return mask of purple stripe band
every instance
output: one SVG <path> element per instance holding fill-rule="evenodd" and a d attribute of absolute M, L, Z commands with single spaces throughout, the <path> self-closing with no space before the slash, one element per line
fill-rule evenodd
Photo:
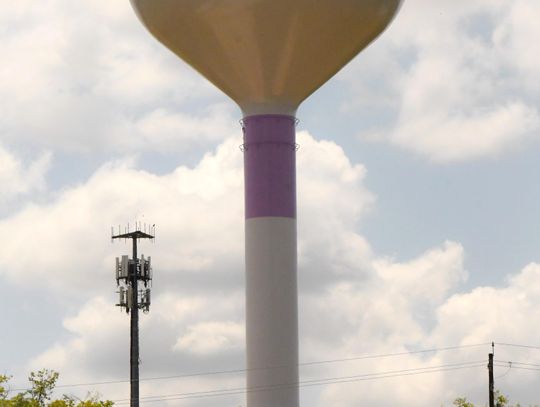
<path fill-rule="evenodd" d="M 296 218 L 296 185 L 295 162 L 296 149 L 295 138 L 295 117 L 283 115 L 257 115 L 247 117 L 243 119 L 244 133 L 244 160 L 245 182 L 245 203 L 246 219 L 261 217 L 281 217 Z"/>

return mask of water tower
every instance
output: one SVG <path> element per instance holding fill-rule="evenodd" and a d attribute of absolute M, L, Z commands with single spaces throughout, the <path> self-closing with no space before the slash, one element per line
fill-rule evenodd
<path fill-rule="evenodd" d="M 142 22 L 157 39 L 208 79 L 236 102 L 243 112 L 245 187 L 247 388 L 247 407 L 298 407 L 298 349 L 297 270 L 295 137 L 296 111 L 301 102 L 328 80 L 381 33 L 396 14 L 402 0 L 130 0 Z"/>

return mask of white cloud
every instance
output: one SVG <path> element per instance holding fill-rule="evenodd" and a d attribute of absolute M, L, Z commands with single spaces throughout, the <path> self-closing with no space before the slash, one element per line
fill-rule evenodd
<path fill-rule="evenodd" d="M 517 67 L 519 77 L 526 76 L 527 85 L 531 87 L 531 91 L 538 91 L 538 74 L 540 67 L 540 59 L 538 45 L 531 39 L 536 38 L 540 35 L 540 28 L 535 22 L 536 18 L 540 15 L 540 5 L 538 2 L 523 0 L 515 0 L 510 7 L 504 10 L 506 12 L 503 20 L 499 26 L 493 31 L 493 41 L 501 50 L 501 57 L 505 60 L 508 65 Z"/>
<path fill-rule="evenodd" d="M 298 160 L 298 195 L 299 263 L 304 272 L 300 277 L 309 286 L 312 280 L 318 281 L 329 277 L 329 270 L 334 273 L 346 274 L 352 271 L 356 272 L 359 266 L 364 271 L 370 266 L 365 262 L 371 257 L 371 247 L 363 236 L 354 233 L 354 229 L 372 208 L 376 197 L 363 186 L 367 171 L 364 166 L 357 164 L 352 165 L 341 147 L 332 142 L 323 140 L 316 142 L 307 133 L 303 132 L 298 135 L 299 150 L 297 154 Z"/>
<path fill-rule="evenodd" d="M 179 167 L 169 174 L 159 176 L 133 168 L 133 163 L 120 162 L 103 165 L 86 183 L 61 191 L 50 203 L 30 205 L 10 217 L 0 221 L 0 233 L 12 235 L 0 254 L 1 273 L 14 281 L 30 281 L 37 276 L 48 276 L 47 284 L 54 287 L 84 287 L 93 291 L 109 281 L 114 256 L 130 250 L 129 246 L 110 245 L 107 227 L 140 220 L 156 224 L 158 244 L 148 248 L 153 254 L 156 267 L 164 271 L 168 281 L 180 270 L 187 273 L 212 271 L 218 279 L 209 284 L 224 284 L 232 275 L 235 283 L 241 277 L 243 244 L 243 193 L 242 154 L 238 147 L 240 140 L 230 138 L 212 154 L 208 154 L 193 168 Z M 370 253 L 369 245 L 363 238 L 351 232 L 351 222 L 357 223 L 374 200 L 361 184 L 366 172 L 362 166 L 351 164 L 340 147 L 330 142 L 317 142 L 305 132 L 299 135 L 299 165 L 302 176 L 299 180 L 300 228 L 302 235 L 299 246 L 311 248 L 301 252 L 302 261 L 315 263 L 321 274 L 332 259 L 338 259 L 345 270 Z M 320 257 L 322 247 L 331 247 L 330 256 Z M 337 240 L 334 236 L 336 230 L 344 231 Z M 357 254 L 349 254 L 349 247 L 356 247 Z M 24 256 L 23 252 L 31 251 L 36 257 Z M 36 258 L 40 259 L 38 267 L 33 267 Z M 316 221 L 305 221 L 312 216 Z M 93 275 L 87 280 L 80 277 Z"/>
<path fill-rule="evenodd" d="M 31 144 L 71 152 L 137 151 L 146 150 L 169 151 L 185 151 L 192 147 L 208 146 L 229 136 L 233 126 L 223 124 L 234 123 L 233 104 L 227 109 L 223 107 L 224 97 L 190 68 L 151 38 L 137 19 L 128 2 L 114 2 L 98 0 L 76 4 L 66 0 L 45 0 L 38 6 L 28 0 L 7 5 L 0 10 L 0 24 L 8 29 L 0 31 L 0 53 L 7 55 L 0 68 L 0 128 L 6 141 Z M 206 121 L 185 114 L 186 103 L 208 106 L 205 112 Z M 165 115 L 167 119 L 156 121 L 157 117 Z"/>
<path fill-rule="evenodd" d="M 322 388 L 319 397 L 322 405 L 350 406 L 364 404 L 372 406 L 409 405 L 421 406 L 448 405 L 457 397 L 466 396 L 477 405 L 484 403 L 487 383 L 486 363 L 491 341 L 519 344 L 525 339 L 529 344 L 536 344 L 539 338 L 534 326 L 529 322 L 538 319 L 538 285 L 540 281 L 540 265 L 531 264 L 515 275 L 511 276 L 504 287 L 480 287 L 464 293 L 455 293 L 463 276 L 463 249 L 455 243 L 446 243 L 443 247 L 432 250 L 408 263 L 384 263 L 378 265 L 376 274 L 370 282 L 358 284 L 350 283 L 339 283 L 329 288 L 325 294 L 306 303 L 303 309 L 309 309 L 302 320 L 308 327 L 303 337 L 306 346 L 301 349 L 309 355 L 308 360 L 340 358 L 352 358 L 363 355 L 397 353 L 418 349 L 431 349 L 448 345 L 464 345 L 487 344 L 452 350 L 403 355 L 398 357 L 353 360 L 324 366 L 303 368 L 305 377 L 341 377 L 477 361 L 475 368 L 418 375 L 406 375 L 397 378 L 355 382 Z M 514 401 L 525 404 L 537 401 L 533 383 L 538 380 L 537 372 L 515 369 L 497 381 L 497 387 Z M 502 376 L 508 370 L 506 361 L 533 363 L 538 359 L 538 350 L 496 345 L 496 376 Z"/>
<path fill-rule="evenodd" d="M 47 276 L 46 284 L 59 288 L 65 287 L 95 289 L 110 281 L 114 256 L 130 250 L 129 245 L 111 245 L 109 238 L 110 226 L 144 220 L 156 224 L 159 244 L 152 248 L 146 247 L 156 254 L 156 266 L 171 273 L 181 270 L 190 272 L 212 268 L 216 256 L 222 256 L 225 268 L 215 272 L 230 273 L 230 261 L 236 262 L 242 249 L 242 230 L 234 225 L 241 224 L 242 215 L 240 151 L 233 139 L 221 147 L 216 154 L 206 156 L 194 170 L 179 166 L 174 172 L 161 177 L 131 168 L 124 163 L 106 165 L 97 171 L 85 184 L 66 190 L 59 194 L 55 201 L 44 205 L 30 205 L 11 217 L 0 221 L 0 230 L 13 236 L 6 242 L 0 258 L 3 269 L 1 273 L 16 281 L 31 281 L 34 276 Z M 216 234 L 228 237 L 222 241 L 211 237 Z M 29 250 L 34 256 L 26 256 Z M 39 258 L 39 267 L 35 266 Z"/>
<path fill-rule="evenodd" d="M 57 192 L 47 203 L 30 205 L 0 222 L 0 232 L 13 235 L 0 254 L 1 274 L 15 283 L 27 285 L 39 278 L 51 292 L 60 293 L 62 300 L 81 310 L 63 323 L 72 338 L 57 344 L 33 361 L 30 367 L 45 365 L 59 369 L 68 378 L 88 381 L 110 363 L 109 375 L 123 376 L 119 361 L 125 354 L 125 316 L 119 314 L 109 321 L 114 302 L 113 257 L 130 251 L 130 246 L 109 244 L 107 225 L 144 218 L 157 225 L 157 243 L 152 246 L 142 243 L 141 252 L 152 255 L 155 271 L 154 302 L 149 316 L 144 316 L 141 330 L 153 358 L 143 366 L 147 374 L 165 374 L 187 364 L 194 370 L 208 369 L 220 363 L 225 367 L 241 367 L 243 356 L 243 275 L 242 154 L 238 148 L 239 140 L 230 138 L 193 168 L 179 167 L 171 173 L 159 176 L 135 169 L 134 161 L 120 161 L 103 166 L 83 184 Z M 373 196 L 362 186 L 366 171 L 361 165 L 352 165 L 339 146 L 327 141 L 316 141 L 306 132 L 299 134 L 299 167 L 300 213 L 321 213 L 314 221 L 300 220 L 302 254 L 304 263 L 310 266 L 310 280 L 316 283 L 334 273 L 344 275 L 355 272 L 355 261 L 360 260 L 367 269 L 371 252 L 367 241 L 350 230 L 372 204 Z M 81 361 L 75 370 L 69 363 L 73 360 Z M 99 358 L 90 357 L 97 352 L 101 353 Z M 111 294 L 105 298 L 99 297 L 107 292 Z M 157 338 L 152 332 L 161 332 Z"/>
<path fill-rule="evenodd" d="M 0 205 L 8 203 L 20 196 L 36 191 L 43 191 L 46 185 L 45 178 L 51 163 L 51 153 L 44 153 L 36 159 L 28 164 L 25 163 L 19 158 L 11 152 L 0 146 L 0 183 L 2 190 L 0 197 Z"/>
<path fill-rule="evenodd" d="M 465 277 L 463 266 L 463 248 L 457 243 L 447 242 L 440 248 L 435 248 L 408 262 L 400 263 L 389 259 L 371 258 L 372 268 L 367 278 L 356 269 L 356 275 L 352 274 L 346 279 L 335 279 L 327 284 L 321 292 L 305 294 L 305 332 L 314 351 L 307 351 L 310 358 L 315 358 L 325 346 L 333 347 L 337 336 L 342 346 L 340 352 L 349 355 L 358 355 L 368 351 L 373 352 L 390 345 L 396 346 L 411 345 L 421 341 L 435 318 L 434 310 Z"/>
<path fill-rule="evenodd" d="M 238 131 L 230 124 L 237 115 L 233 102 L 224 105 L 225 97 L 153 39 L 137 20 L 128 2 L 115 3 L 99 0 L 74 5 L 66 0 L 47 0 L 37 6 L 28 0 L 11 4 L 0 11 L 0 23 L 9 28 L 0 33 L 0 52 L 8 56 L 0 68 L 0 129 L 8 142 L 25 142 L 66 151 L 180 151 L 210 146 Z M 382 139 L 438 162 L 448 162 L 500 155 L 538 140 L 540 117 L 538 110 L 538 68 L 540 61 L 536 43 L 529 39 L 538 37 L 539 6 L 530 0 L 455 2 L 450 5 L 424 0 L 408 0 L 388 32 L 356 62 L 344 77 L 354 91 L 344 110 L 350 113 L 376 110 L 382 118 L 362 132 L 362 137 Z M 186 113 L 186 106 L 209 106 L 200 117 Z"/>
<path fill-rule="evenodd" d="M 66 373 L 68 377 L 76 377 L 83 380 L 91 378 L 86 371 L 89 365 L 96 363 L 104 363 L 107 358 L 112 358 L 111 364 L 120 361 L 124 352 L 114 355 L 122 346 L 126 330 L 129 331 L 129 318 L 119 312 L 110 312 L 114 310 L 108 302 L 102 297 L 96 297 L 85 304 L 76 316 L 66 318 L 63 323 L 64 327 L 71 337 L 68 341 L 57 343 L 51 348 L 35 358 L 30 363 L 29 368 L 34 370 L 41 369 L 45 367 Z M 120 369 L 116 369 L 100 376 L 104 378 L 113 379 Z M 100 352 L 99 348 L 106 348 L 108 352 Z M 74 365 L 73 360 L 79 360 Z"/>
<path fill-rule="evenodd" d="M 491 110 L 470 115 L 455 115 L 451 117 L 441 111 L 439 116 L 434 112 L 425 116 L 421 113 L 412 120 L 402 123 L 399 131 L 394 134 L 392 141 L 397 144 L 427 156 L 434 161 L 445 162 L 470 159 L 483 156 L 497 156 L 504 152 L 522 147 L 526 141 L 535 137 L 535 133 L 540 127 L 540 118 L 535 110 L 519 102 L 503 106 L 498 106 Z"/>
<path fill-rule="evenodd" d="M 503 338 L 502 342 L 519 343 L 521 338 L 525 338 L 532 343 L 537 343 L 540 338 L 539 334 L 535 332 L 529 322 L 538 317 L 537 302 L 540 292 L 540 265 L 533 263 L 524 268 L 520 273 L 509 277 L 506 286 L 501 288 L 489 287 L 477 287 L 469 293 L 453 295 L 437 312 L 439 321 L 444 321 L 434 330 L 433 339 L 437 340 L 444 337 L 452 339 L 456 335 L 466 335 L 467 341 L 485 341 L 495 337 Z"/>
<path fill-rule="evenodd" d="M 349 104 L 347 110 L 372 109 L 382 102 L 387 114 L 396 117 L 389 125 L 376 125 L 362 133 L 367 139 L 382 139 L 438 162 L 453 162 L 485 157 L 495 157 L 538 141 L 540 137 L 540 114 L 538 110 L 538 67 L 540 53 L 535 42 L 529 40 L 540 35 L 536 21 L 540 15 L 540 8 L 534 2 L 517 0 L 499 1 L 451 2 L 451 5 L 423 0 L 412 0 L 405 3 L 401 13 L 385 37 L 367 59 L 373 54 L 375 63 L 366 60 L 367 67 L 359 66 L 348 74 L 346 80 L 360 83 L 353 87 L 366 102 L 360 105 Z"/>
<path fill-rule="evenodd" d="M 226 321 L 221 321 L 217 322 L 209 322 L 196 324 L 188 327 L 185 334 L 179 337 L 173 349 L 194 353 L 205 356 L 209 356 L 217 352 L 224 352 L 234 349 L 244 350 L 244 325 L 236 322 Z"/>
<path fill-rule="evenodd" d="M 180 150 L 215 142 L 219 142 L 225 138 L 240 134 L 240 126 L 235 124 L 228 106 L 220 104 L 206 109 L 199 117 L 158 109 L 153 111 L 137 120 L 134 124 L 133 132 L 137 137 L 133 139 L 118 138 L 123 145 L 120 146 L 128 150 L 135 148 L 134 144 L 138 144 L 141 151 L 151 144 L 155 149 L 165 153 L 172 149 Z"/>
<path fill-rule="evenodd" d="M 141 220 L 157 224 L 157 243 L 153 246 L 143 243 L 142 253 L 152 255 L 155 269 L 154 301 L 149 315 L 141 317 L 142 377 L 242 368 L 243 360 L 243 287 L 242 176 L 239 131 L 231 126 L 233 113 L 219 93 L 152 40 L 136 20 L 127 2 L 49 0 L 38 3 L 22 0 L 0 9 L 0 52 L 11 57 L 0 63 L 0 130 L 5 140 L 72 151 L 182 151 L 227 140 L 192 168 L 182 166 L 163 176 L 139 170 L 135 161 L 110 162 L 81 184 L 60 190 L 45 203 L 29 203 L 17 213 L 0 220 L 0 235 L 7 236 L 0 252 L 0 277 L 27 287 L 37 281 L 68 308 L 63 331 L 54 345 L 28 363 L 29 368 L 51 367 L 60 370 L 65 382 L 127 378 L 128 316 L 114 310 L 113 258 L 130 251 L 129 245 L 108 243 L 108 226 Z M 350 161 L 338 145 L 300 133 L 298 163 L 302 360 L 318 360 L 492 341 L 537 343 L 539 338 L 531 321 L 537 320 L 539 265 L 531 264 L 500 287 L 480 287 L 464 293 L 459 286 L 468 275 L 464 267 L 464 248 L 457 242 L 445 242 L 406 262 L 377 255 L 357 228 L 376 200 L 365 187 L 366 168 Z M 392 143 L 439 162 L 500 155 L 535 140 L 538 135 L 538 55 L 536 42 L 538 5 L 528 0 L 491 0 L 442 2 L 408 0 L 395 24 L 373 52 L 369 64 L 355 66 L 353 87 L 361 96 L 345 110 L 352 112 L 373 105 L 382 111 L 390 107 L 397 121 L 386 129 L 377 124 L 372 131 Z M 447 372 L 301 390 L 310 405 L 434 406 L 464 394 L 483 404 L 485 371 L 481 370 Z M 485 359 L 489 347 L 301 368 L 302 378 L 342 376 Z M 12 198 L 43 189 L 48 160 L 46 154 L 29 164 L 0 148 L 0 178 Z M 165 394 L 244 386 L 242 375 L 142 382 L 142 394 Z M 537 374 L 515 369 L 498 381 L 502 390 L 513 388 L 513 401 L 534 402 Z M 535 351 L 496 347 L 500 360 L 538 361 Z M 108 398 L 124 398 L 126 385 L 98 388 Z M 194 400 L 186 404 L 223 405 L 223 398 Z M 198 117 L 186 111 L 186 105 L 204 105 L 206 110 Z M 242 395 L 229 400 L 242 405 Z"/>
<path fill-rule="evenodd" d="M 63 297 L 73 311 L 63 322 L 68 336 L 31 361 L 28 368 L 51 367 L 62 371 L 66 382 L 127 377 L 128 316 L 114 312 L 112 256 L 129 251 L 129 246 L 109 246 L 105 230 L 95 224 L 111 223 L 120 217 L 128 219 L 142 214 L 159 224 L 156 246 L 144 245 L 143 252 L 151 251 L 155 269 L 154 301 L 149 315 L 141 315 L 142 377 L 166 376 L 243 368 L 243 323 L 244 319 L 241 157 L 236 140 L 230 139 L 192 169 L 182 167 L 160 177 L 120 163 L 104 166 L 83 185 L 61 192 L 54 201 L 22 210 L 18 215 L 0 222 L 0 233 L 9 233 L 17 243 L 32 230 L 47 234 L 47 239 L 29 240 L 25 245 L 8 242 L 0 255 L 3 275 L 24 285 L 47 275 L 45 289 L 70 290 L 82 298 Z M 311 214 L 300 222 L 300 295 L 301 359 L 307 361 L 356 357 L 365 354 L 390 353 L 452 345 L 481 343 L 490 341 L 535 343 L 539 338 L 534 330 L 540 277 L 540 266 L 532 264 L 508 280 L 504 288 L 486 287 L 460 293 L 460 285 L 466 278 L 463 246 L 450 240 L 403 263 L 376 255 L 355 228 L 372 205 L 374 197 L 364 187 L 365 168 L 351 164 L 338 145 L 299 134 L 300 214 Z M 454 397 L 465 394 L 478 401 L 484 393 L 484 382 L 478 378 L 482 368 L 302 389 L 302 395 L 316 405 L 348 406 L 362 404 L 373 406 L 404 405 L 432 406 L 450 402 Z M 473 348 L 302 367 L 302 379 L 348 376 L 485 359 L 489 346 Z M 143 382 L 143 394 L 177 394 L 193 391 L 245 386 L 242 374 Z M 505 378 L 507 387 L 520 392 L 511 394 L 515 400 L 533 401 L 534 394 L 527 387 L 536 375 L 514 372 Z M 110 398 L 125 398 L 125 385 L 97 389 Z M 498 348 L 501 359 L 525 361 L 535 357 Z M 35 253 L 41 267 L 31 267 L 23 255 L 27 252 Z M 198 400 L 222 405 L 223 398 Z M 230 402 L 242 403 L 242 395 L 236 395 Z M 20 256 L 21 262 L 9 261 Z M 54 247 L 64 248 L 56 254 Z"/>
<path fill-rule="evenodd" d="M 406 263 L 374 260 L 377 264 L 369 280 L 357 281 L 351 279 L 325 284 L 324 294 L 314 295 L 303 291 L 301 323 L 303 327 L 301 338 L 302 359 L 309 361 L 353 357 L 367 354 L 398 353 L 413 349 L 427 349 L 449 345 L 468 345 L 495 341 L 519 343 L 523 337 L 534 344 L 539 339 L 530 321 L 535 320 L 540 278 L 540 265 L 532 264 L 508 280 L 508 285 L 500 288 L 486 287 L 459 294 L 452 294 L 463 277 L 463 250 L 458 244 L 447 242 L 442 247 L 433 249 Z M 443 351 L 302 367 L 302 379 L 352 376 L 364 374 L 477 361 L 476 368 L 444 372 L 302 389 L 305 398 L 316 392 L 316 405 L 350 406 L 365 403 L 371 406 L 407 405 L 430 406 L 450 403 L 455 397 L 465 395 L 475 402 L 482 402 L 485 391 L 482 367 L 490 345 L 451 351 Z M 222 370 L 241 368 L 241 356 L 243 352 L 243 325 L 238 319 L 238 304 L 230 308 L 222 297 L 184 298 L 169 293 L 157 302 L 150 315 L 142 317 L 143 377 Z M 124 377 L 121 366 L 127 364 L 127 353 L 122 344 L 127 338 L 127 316 L 110 314 L 111 304 L 100 298 L 88 302 L 76 316 L 66 319 L 64 326 L 74 336 L 70 341 L 56 345 L 32 362 L 31 367 L 51 366 L 65 373 L 72 380 Z M 221 377 L 200 377 L 193 383 L 189 377 L 168 382 L 143 382 L 143 394 L 177 394 L 190 391 L 244 387 L 242 376 L 227 376 Z M 504 381 L 498 381 L 499 387 L 515 400 L 534 402 L 533 382 L 538 378 L 534 373 L 515 369 Z M 497 345 L 497 360 L 535 361 L 534 350 L 517 350 Z M 106 389 L 105 396 L 121 399 L 125 395 L 121 386 Z M 424 306 L 435 319 L 435 323 L 426 324 Z M 222 366 L 223 356 L 231 353 L 235 356 Z M 504 373 L 505 367 L 499 367 L 496 374 Z M 241 294 L 234 301 L 241 303 Z M 219 404 L 220 399 L 208 401 Z M 116 368 L 105 367 L 114 363 Z"/>

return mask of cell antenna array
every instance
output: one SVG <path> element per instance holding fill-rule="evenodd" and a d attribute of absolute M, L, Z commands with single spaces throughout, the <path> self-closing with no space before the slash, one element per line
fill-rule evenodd
<path fill-rule="evenodd" d="M 131 260 L 127 254 L 116 258 L 115 273 L 119 297 L 119 302 L 115 305 L 125 310 L 130 316 L 130 407 L 139 407 L 139 341 L 138 312 L 140 308 L 145 313 L 149 312 L 151 301 L 151 287 L 153 274 L 152 269 L 151 256 L 145 258 L 143 254 L 138 259 L 137 248 L 139 239 L 148 239 L 153 242 L 155 235 L 155 225 L 148 226 L 135 221 L 135 231 L 130 231 L 129 223 L 124 229 L 124 233 L 120 233 L 122 228 L 118 227 L 119 234 L 114 235 L 114 228 L 111 229 L 111 237 L 113 241 L 118 239 L 131 240 L 133 249 Z"/>

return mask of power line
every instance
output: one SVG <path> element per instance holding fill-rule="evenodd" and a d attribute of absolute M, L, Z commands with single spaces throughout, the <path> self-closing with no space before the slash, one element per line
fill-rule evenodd
<path fill-rule="evenodd" d="M 354 361 L 396 357 L 409 355 L 431 353 L 437 352 L 457 350 L 491 345 L 491 342 L 466 345 L 460 345 L 401 352 L 369 355 L 363 355 L 355 357 L 335 359 L 303 362 L 297 366 L 307 366 Z M 265 367 L 250 369 L 236 369 L 213 371 L 199 372 L 175 375 L 144 378 L 139 379 L 139 381 L 151 381 L 207 376 L 242 373 L 250 371 L 261 370 L 282 369 L 290 366 L 274 366 L 272 367 Z M 104 385 L 126 383 L 131 380 L 112 380 L 110 381 L 91 382 L 70 384 L 59 384 L 55 388 L 61 388 Z M 25 391 L 30 389 L 24 388 L 19 389 L 15 389 L 12 391 Z"/>
<path fill-rule="evenodd" d="M 304 362 L 299 364 L 301 366 L 313 365 L 329 363 L 340 362 L 352 361 L 356 360 L 386 358 L 391 357 L 404 356 L 414 354 L 419 354 L 462 349 L 489 345 L 492 343 L 478 343 L 480 344 L 462 345 L 445 347 L 402 352 L 394 353 L 361 356 L 349 358 L 338 359 L 323 361 Z"/>
<path fill-rule="evenodd" d="M 510 361 L 507 367 L 509 368 L 502 374 L 494 378 L 497 379 L 498 379 L 506 376 L 512 369 L 512 364 Z M 495 365 L 493 366 L 500 367 L 506 367 L 503 365 Z"/>
<path fill-rule="evenodd" d="M 500 361 L 498 360 L 495 362 L 500 363 L 504 363 L 514 365 L 522 365 L 526 366 L 539 367 L 540 369 L 540 364 L 527 363 L 523 362 L 505 361 Z"/>
<path fill-rule="evenodd" d="M 517 366 L 512 366 L 512 369 L 526 370 L 531 371 L 540 371 L 540 368 L 525 367 Z M 507 367 L 507 365 L 495 365 L 498 367 Z"/>
<path fill-rule="evenodd" d="M 453 364 L 387 371 L 342 377 L 334 377 L 301 381 L 296 384 L 288 384 L 268 386 L 262 386 L 254 388 L 235 388 L 211 390 L 196 392 L 163 395 L 145 396 L 141 398 L 141 403 L 148 403 L 164 401 L 170 401 L 199 398 L 232 396 L 257 391 L 267 391 L 294 386 L 303 387 L 308 387 L 329 385 L 362 381 L 375 380 L 442 372 L 475 368 L 481 367 L 485 367 L 485 361 L 472 361 Z M 523 362 L 505 362 L 497 361 L 495 366 L 500 367 L 508 367 L 509 364 L 512 368 L 533 371 L 540 371 L 540 365 Z M 114 401 L 119 405 L 127 404 L 128 399 L 120 399 Z"/>
<path fill-rule="evenodd" d="M 331 380 L 342 380 L 351 379 L 370 376 L 377 376 L 391 374 L 399 374 L 408 372 L 428 370 L 460 366 L 483 363 L 483 361 L 474 361 L 472 362 L 465 362 L 454 364 L 448 364 L 444 365 L 415 368 L 397 370 L 387 371 L 372 373 L 341 377 L 334 377 L 319 379 L 314 379 L 306 380 L 299 382 L 303 384 L 307 383 L 320 382 L 325 382 Z M 147 399 L 157 397 L 165 397 L 163 396 L 146 396 L 142 399 Z M 235 389 L 233 390 L 240 390 L 245 388 Z"/>
<path fill-rule="evenodd" d="M 485 364 L 479 364 L 467 366 L 423 371 L 400 374 L 374 376 L 345 380 L 337 380 L 322 382 L 304 384 L 302 383 L 298 384 L 298 387 L 308 387 L 328 385 L 372 380 L 417 375 L 421 374 L 442 372 L 470 368 L 482 367 Z M 217 392 L 213 391 L 200 394 L 189 394 L 176 397 L 161 398 L 147 399 L 140 401 L 146 403 L 161 401 L 168 401 L 195 398 L 214 397 L 244 394 L 257 391 L 266 391 L 290 387 L 295 385 L 283 385 L 281 386 L 277 386 L 255 389 L 240 389 L 236 391 L 229 391 Z M 127 402 L 120 402 L 119 405 L 125 404 Z"/>
<path fill-rule="evenodd" d="M 328 385 L 361 381 L 383 379 L 449 371 L 481 367 L 485 365 L 485 361 L 472 361 L 453 364 L 407 369 L 388 371 L 350 376 L 308 380 L 297 383 L 293 383 L 278 385 L 254 387 L 255 388 L 235 388 L 203 391 L 197 392 L 149 396 L 141 397 L 141 403 L 146 403 L 162 401 L 168 401 L 185 399 L 211 397 L 216 397 L 243 394 L 252 392 L 276 390 L 281 388 L 300 387 L 307 387 Z M 120 405 L 128 403 L 129 399 L 122 399 L 118 400 L 113 401 Z"/>
<path fill-rule="evenodd" d="M 540 346 L 529 345 L 517 344 L 507 343 L 503 343 L 495 342 L 496 345 L 503 346 L 513 347 L 540 350 Z"/>
<path fill-rule="evenodd" d="M 504 373 L 504 375 L 503 376 L 507 374 L 511 369 L 515 369 L 531 371 L 540 371 L 540 364 L 522 362 L 506 361 L 496 361 L 497 364 L 494 366 L 501 367 L 508 367 L 508 371 Z"/>
<path fill-rule="evenodd" d="M 418 371 L 428 371 L 435 369 L 459 367 L 462 367 L 466 365 L 476 365 L 484 362 L 482 361 L 475 361 L 471 362 L 465 362 L 453 364 L 406 369 L 387 371 L 349 376 L 341 377 L 332 377 L 328 378 L 307 380 L 299 382 L 299 384 L 303 384 L 319 382 L 323 382 L 339 380 L 347 380 L 368 377 L 377 377 L 379 376 L 400 374 Z M 242 388 L 226 389 L 215 390 L 191 393 L 182 393 L 166 395 L 145 396 L 140 399 L 160 398 L 203 393 L 212 393 L 217 392 L 247 390 L 243 386 Z M 260 388 L 291 386 L 298 385 L 296 384 L 286 384 L 282 385 L 262 386 Z M 119 399 L 114 402 L 125 401 L 128 399 Z M 249 389 L 254 391 L 259 389 L 259 387 Z"/>

